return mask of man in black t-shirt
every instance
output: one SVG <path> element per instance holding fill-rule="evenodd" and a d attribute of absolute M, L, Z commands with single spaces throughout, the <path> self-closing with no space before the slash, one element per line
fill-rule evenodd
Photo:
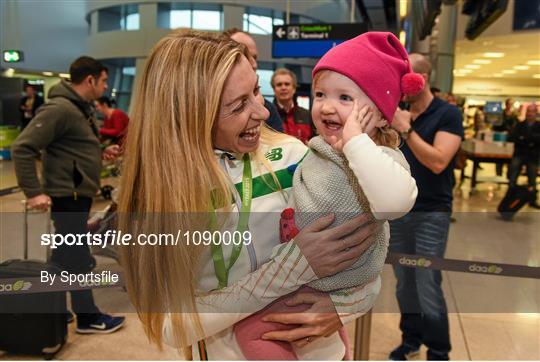
<path fill-rule="evenodd" d="M 410 111 L 397 110 L 392 125 L 401 135 L 405 142 L 401 149 L 410 165 L 412 175 L 417 182 L 418 196 L 412 211 L 403 218 L 390 222 L 391 231 L 390 250 L 395 253 L 414 254 L 425 256 L 443 257 L 446 246 L 452 208 L 452 198 L 454 157 L 460 146 L 464 133 L 461 113 L 458 108 L 432 95 L 429 86 L 429 76 L 432 67 L 426 58 L 418 54 L 410 54 L 412 69 L 423 76 L 426 84 L 421 93 L 415 96 L 408 96 L 403 100 L 410 105 Z M 449 358 L 448 354 L 451 348 L 446 304 L 441 286 L 441 272 L 424 268 L 412 268 L 397 266 L 393 269 L 398 280 L 396 294 L 401 313 L 400 328 L 402 332 L 402 344 L 390 353 L 390 360 L 403 360 L 410 356 L 418 353 L 421 343 L 428 347 L 427 360 L 444 360 Z"/>

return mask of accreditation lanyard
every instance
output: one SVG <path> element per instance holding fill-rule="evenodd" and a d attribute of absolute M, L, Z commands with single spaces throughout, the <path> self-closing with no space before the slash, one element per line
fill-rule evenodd
<path fill-rule="evenodd" d="M 242 197 L 237 229 L 242 236 L 243 232 L 248 230 L 248 226 L 252 199 L 252 178 L 251 163 L 249 153 L 245 153 L 243 157 Z M 243 243 L 241 239 L 238 243 L 233 243 L 232 250 L 228 266 L 226 266 L 222 246 L 211 242 L 211 249 L 215 272 L 218 282 L 218 288 L 221 289 L 228 285 L 228 278 L 230 270 L 237 260 L 241 251 Z M 211 224 L 213 230 L 217 225 L 215 211 L 211 216 Z"/>

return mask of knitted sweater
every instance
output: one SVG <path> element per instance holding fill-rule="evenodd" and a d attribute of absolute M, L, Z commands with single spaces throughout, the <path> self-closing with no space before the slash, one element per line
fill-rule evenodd
<path fill-rule="evenodd" d="M 322 216 L 331 212 L 335 214 L 335 219 L 332 226 L 337 226 L 363 213 L 368 213 L 377 218 L 381 219 L 381 215 L 373 215 L 370 205 L 370 201 L 360 185 L 358 177 L 349 166 L 349 161 L 345 155 L 337 152 L 319 136 L 314 138 L 309 142 L 310 152 L 298 167 L 294 175 L 293 186 L 295 205 L 295 221 L 298 228 L 303 228 Z M 389 237 L 388 223 L 384 220 L 384 224 L 374 236 L 375 241 L 363 255 L 348 269 L 333 276 L 323 278 L 313 281 L 308 284 L 312 288 L 325 292 L 364 285 L 375 279 L 382 271 L 387 252 Z M 408 173 L 397 171 L 398 178 L 411 178 L 409 166 L 401 152 L 387 147 L 381 147 L 367 144 L 367 147 L 377 147 L 383 152 L 378 152 L 356 155 L 354 157 L 372 157 L 381 158 L 392 168 L 396 169 L 396 163 L 402 166 Z M 403 194 L 402 199 L 411 199 L 410 191 Z M 393 164 L 388 162 L 388 155 L 393 159 Z M 373 165 L 381 165 L 385 162 L 374 162 Z M 391 212 L 396 210 L 378 210 L 384 212 Z M 379 193 L 384 193 L 385 189 L 380 189 Z M 386 214 L 382 219 L 390 218 Z M 417 195 L 414 191 L 413 199 Z"/>

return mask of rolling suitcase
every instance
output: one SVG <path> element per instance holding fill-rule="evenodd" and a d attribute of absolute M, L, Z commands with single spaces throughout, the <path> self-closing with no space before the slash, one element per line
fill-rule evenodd
<path fill-rule="evenodd" d="M 62 270 L 53 264 L 28 259 L 28 226 L 27 219 L 28 213 L 25 203 L 24 220 L 24 259 L 9 260 L 0 264 L 0 280 L 8 278 L 11 282 L 6 283 L 0 282 L 3 286 L 0 290 L 0 350 L 11 353 L 34 354 L 42 354 L 45 359 L 52 359 L 57 352 L 61 349 L 67 339 L 66 298 L 66 292 L 43 292 L 19 294 L 12 292 L 16 290 L 24 290 L 30 288 L 31 284 L 24 278 L 39 278 L 41 271 L 59 274 Z M 50 212 L 48 212 L 47 232 L 50 233 Z M 2 291 L 12 293 L 2 295 Z M 46 259 L 49 260 L 49 252 Z"/>
<path fill-rule="evenodd" d="M 500 203 L 498 207 L 498 211 L 503 219 L 508 221 L 512 219 L 515 214 L 527 203 L 531 201 L 532 193 L 526 186 L 517 186 L 509 188 L 506 194 Z"/>

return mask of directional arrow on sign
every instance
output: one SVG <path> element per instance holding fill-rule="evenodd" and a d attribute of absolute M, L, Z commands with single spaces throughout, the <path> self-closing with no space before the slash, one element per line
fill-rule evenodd
<path fill-rule="evenodd" d="M 289 27 L 288 32 L 289 30 L 288 38 L 291 39 L 298 39 L 299 37 L 299 28 L 295 26 L 291 26 L 293 27 Z"/>
<path fill-rule="evenodd" d="M 284 29 L 280 27 L 276 32 L 276 35 L 280 38 L 281 38 L 287 33 L 283 30 Z"/>

